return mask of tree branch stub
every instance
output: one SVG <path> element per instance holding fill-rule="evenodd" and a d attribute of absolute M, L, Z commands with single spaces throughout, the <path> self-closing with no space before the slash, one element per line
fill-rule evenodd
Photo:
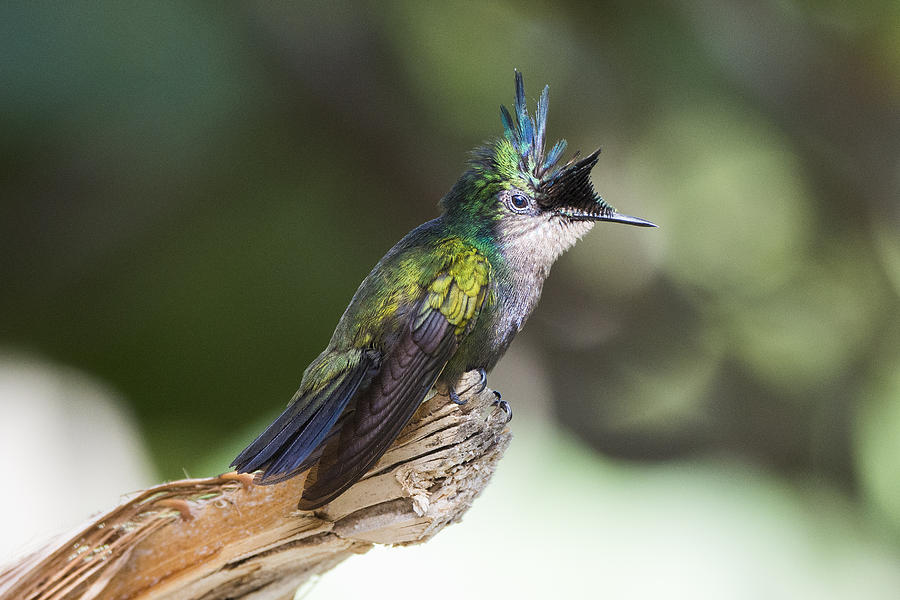
<path fill-rule="evenodd" d="M 489 480 L 511 437 L 505 422 L 505 413 L 493 404 L 495 397 L 489 388 L 477 393 L 478 374 L 468 373 L 458 385 L 468 402 L 460 407 L 438 394 L 423 403 L 396 441 L 367 476 L 329 504 L 314 512 L 296 510 L 304 479 L 303 475 L 272 486 L 255 486 L 249 477 L 230 473 L 214 478 L 173 481 L 144 491 L 93 521 L 77 533 L 26 557 L 0 571 L 1 600 L 127 600 L 248 598 L 261 599 L 289 598 L 297 587 L 314 575 L 325 572 L 352 554 L 364 553 L 375 544 L 413 544 L 425 542 L 445 526 L 459 520 Z"/>

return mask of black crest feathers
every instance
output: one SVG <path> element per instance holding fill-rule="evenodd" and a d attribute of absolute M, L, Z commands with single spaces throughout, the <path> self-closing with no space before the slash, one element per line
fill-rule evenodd
<path fill-rule="evenodd" d="M 555 166 L 567 145 L 564 139 L 557 142 L 548 153 L 544 155 L 549 90 L 549 86 L 545 86 L 538 101 L 534 118 L 528 115 L 522 74 L 515 70 L 515 116 L 511 114 L 505 106 L 501 106 L 501 118 L 504 128 L 504 135 L 519 155 L 519 167 L 522 173 L 531 176 L 540 204 L 548 208 L 571 207 L 574 215 L 607 215 L 615 211 L 595 191 L 590 179 L 591 170 L 598 160 L 600 149 L 578 161 L 577 156 L 560 167 Z"/>

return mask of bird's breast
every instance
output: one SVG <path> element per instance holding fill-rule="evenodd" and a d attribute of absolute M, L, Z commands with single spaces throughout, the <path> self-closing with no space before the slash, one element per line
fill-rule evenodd
<path fill-rule="evenodd" d="M 481 368 L 489 370 L 496 364 L 506 351 L 517 333 L 521 330 L 535 306 L 540 295 L 543 284 L 543 278 L 504 280 L 492 282 L 493 301 L 482 309 L 475 327 L 461 343 L 456 355 L 449 365 L 446 373 L 448 381 L 466 371 Z"/>

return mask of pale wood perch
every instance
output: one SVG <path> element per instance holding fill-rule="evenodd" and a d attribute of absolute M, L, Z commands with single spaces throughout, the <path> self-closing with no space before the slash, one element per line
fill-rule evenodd
<path fill-rule="evenodd" d="M 365 552 L 375 544 L 412 544 L 424 542 L 450 523 L 458 521 L 487 483 L 510 440 L 504 412 L 492 403 L 496 396 L 488 389 L 477 394 L 474 388 L 461 395 L 469 401 L 459 407 L 438 394 L 423 404 L 392 446 L 368 475 L 331 503 L 314 512 L 296 510 L 304 476 L 271 486 L 254 486 L 248 477 L 226 474 L 216 478 L 175 481 L 148 489 L 90 523 L 75 535 L 28 556 L 0 571 L 0 596 L 3 600 L 184 599 L 216 600 L 221 598 L 286 599 L 306 580 L 329 569 L 352 554 Z M 477 375 L 469 373 L 458 387 L 476 384 Z"/>

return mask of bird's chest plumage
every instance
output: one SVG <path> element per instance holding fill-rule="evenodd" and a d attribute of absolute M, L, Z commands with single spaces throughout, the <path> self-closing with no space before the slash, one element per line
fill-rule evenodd
<path fill-rule="evenodd" d="M 549 220 L 543 223 L 526 222 L 505 224 L 506 229 L 500 231 L 500 238 L 508 240 L 492 261 L 492 301 L 483 308 L 472 331 L 463 339 L 457 352 L 446 367 L 441 379 L 451 384 L 465 371 L 482 368 L 489 371 L 498 362 L 537 305 L 545 281 L 555 260 L 580 237 L 591 228 L 592 223 L 566 223 L 559 220 Z"/>

